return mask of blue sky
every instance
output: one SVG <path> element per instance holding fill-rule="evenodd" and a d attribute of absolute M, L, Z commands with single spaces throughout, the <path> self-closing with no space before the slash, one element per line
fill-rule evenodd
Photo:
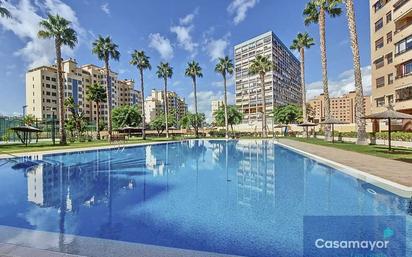
<path fill-rule="evenodd" d="M 185 97 L 190 109 L 193 105 L 192 86 L 189 78 L 184 77 L 184 70 L 187 62 L 193 59 L 197 60 L 203 68 L 204 78 L 200 79 L 198 85 L 199 110 L 210 114 L 210 100 L 221 98 L 223 88 L 220 76 L 214 72 L 216 58 L 224 54 L 233 55 L 233 46 L 256 35 L 273 30 L 288 47 L 298 32 L 307 31 L 318 41 L 318 28 L 315 24 L 306 28 L 303 23 L 302 11 L 307 0 L 168 0 L 116 0 L 9 0 L 6 4 L 12 13 L 13 19 L 0 18 L 0 57 L 1 61 L 0 78 L 0 114 L 11 114 L 20 112 L 25 102 L 25 71 L 30 67 L 51 63 L 54 59 L 54 49 L 51 41 L 37 39 L 38 21 L 48 13 L 58 13 L 72 22 L 79 35 L 79 42 L 75 49 L 63 49 L 64 58 L 71 57 L 76 58 L 79 64 L 92 63 L 102 65 L 91 52 L 91 44 L 97 35 L 110 35 L 119 46 L 121 54 L 120 61 L 111 63 L 112 69 L 118 72 L 121 79 L 138 79 L 137 70 L 129 65 L 130 52 L 135 49 L 144 50 L 151 58 L 153 69 L 146 74 L 146 95 L 153 88 L 162 88 L 162 81 L 155 76 L 156 66 L 162 59 L 170 62 L 174 69 L 174 75 L 170 83 L 170 89 Z M 329 77 L 332 95 L 338 95 L 353 89 L 352 60 L 345 14 L 341 17 L 327 20 L 327 32 Z M 370 89 L 369 6 L 368 1 L 355 1 L 364 81 L 367 93 Z M 318 44 L 306 53 L 306 75 L 309 98 L 321 92 L 321 77 L 319 49 Z M 229 98 L 233 101 L 235 88 L 231 81 Z"/>

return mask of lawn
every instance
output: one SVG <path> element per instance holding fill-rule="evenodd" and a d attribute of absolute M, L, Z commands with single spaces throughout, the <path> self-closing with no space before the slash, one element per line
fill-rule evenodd
<path fill-rule="evenodd" d="M 170 138 L 168 139 L 164 137 L 151 137 L 144 140 L 140 138 L 132 138 L 123 143 L 123 141 L 110 143 L 106 140 L 96 140 L 89 142 L 79 142 L 69 143 L 66 145 L 59 145 L 57 142 L 54 146 L 51 141 L 42 141 L 37 143 L 33 143 L 33 142 L 26 147 L 26 146 L 20 143 L 12 144 L 0 144 L 0 154 L 5 154 L 26 153 L 44 151 L 58 150 L 67 149 L 76 149 L 94 147 L 99 147 L 112 145 L 114 146 L 126 144 L 134 144 L 155 142 L 170 141 L 177 140 L 181 138 Z"/>
<path fill-rule="evenodd" d="M 323 139 L 319 139 L 309 138 L 310 139 L 303 138 L 291 137 L 287 137 L 287 139 L 324 146 L 350 151 L 381 157 L 396 160 L 412 163 L 412 148 L 393 147 L 394 152 L 389 152 L 387 146 L 369 145 L 357 145 L 353 143 L 347 143 L 337 142 L 333 143 L 324 141 Z"/>

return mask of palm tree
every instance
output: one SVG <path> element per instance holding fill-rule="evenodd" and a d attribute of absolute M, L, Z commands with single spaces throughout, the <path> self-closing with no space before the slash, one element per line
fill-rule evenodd
<path fill-rule="evenodd" d="M 2 1 L 0 1 L 0 13 L 0 17 L 4 17 L 9 18 L 11 17 L 11 15 L 7 8 L 1 6 L 2 5 Z"/>
<path fill-rule="evenodd" d="M 262 95 L 262 105 L 263 111 L 262 109 L 263 114 L 262 121 L 262 136 L 267 138 L 266 107 L 265 86 L 265 74 L 273 69 L 273 63 L 266 56 L 258 55 L 253 61 L 252 59 L 249 69 L 249 73 L 252 75 L 259 75 L 261 87 Z"/>
<path fill-rule="evenodd" d="M 97 139 L 100 140 L 100 123 L 99 125 L 100 119 L 100 103 L 103 102 L 107 101 L 107 97 L 106 90 L 101 84 L 96 83 L 91 85 L 88 89 L 86 94 L 88 99 L 86 100 L 91 101 L 96 103 L 96 121 Z"/>
<path fill-rule="evenodd" d="M 157 69 L 156 75 L 157 73 L 158 78 L 163 78 L 164 82 L 164 111 L 165 123 L 166 137 L 169 138 L 168 123 L 168 99 L 167 82 L 168 78 L 171 78 L 173 74 L 173 68 L 168 64 L 170 63 L 165 63 L 161 62 L 157 67 L 158 71 Z"/>
<path fill-rule="evenodd" d="M 232 60 L 227 56 L 223 57 L 225 58 L 219 58 L 219 61 L 215 68 L 215 72 L 219 73 L 222 75 L 224 84 L 224 102 L 225 122 L 225 135 L 227 139 L 228 137 L 228 118 L 227 97 L 227 74 L 232 75 L 233 73 L 233 68 L 234 66 Z"/>
<path fill-rule="evenodd" d="M 109 141 L 112 134 L 112 95 L 110 74 L 109 61 L 110 59 L 119 60 L 120 54 L 118 50 L 118 45 L 113 42 L 110 36 L 104 37 L 103 38 L 100 34 L 98 38 L 93 43 L 93 47 L 92 52 L 97 55 L 98 59 L 104 61 L 105 68 L 106 74 L 106 83 L 107 103 L 108 121 L 108 125 Z"/>
<path fill-rule="evenodd" d="M 337 17 L 342 13 L 342 9 L 338 6 L 342 0 L 311 0 L 306 6 L 303 12 L 305 19 L 305 25 L 309 25 L 313 23 L 319 25 L 320 45 L 321 57 L 322 73 L 323 87 L 325 102 L 325 108 L 326 120 L 331 118 L 329 93 L 328 86 L 327 64 L 326 43 L 325 20 L 326 12 L 331 17 Z M 326 130 L 325 136 L 325 140 L 329 141 L 331 138 L 331 133 L 329 125 Z"/>
<path fill-rule="evenodd" d="M 190 77 L 192 78 L 194 93 L 195 113 L 195 119 L 199 118 L 198 117 L 197 98 L 197 89 L 196 78 L 199 77 L 203 77 L 202 70 L 198 62 L 194 61 L 190 62 L 189 62 L 187 67 L 185 71 L 185 76 Z M 199 137 L 198 132 L 198 123 L 196 122 L 197 120 L 195 122 L 196 126 L 195 127 L 195 133 L 197 139 Z"/>
<path fill-rule="evenodd" d="M 311 38 L 307 32 L 303 33 L 298 33 L 291 46 L 289 47 L 293 50 L 296 50 L 300 52 L 300 57 L 301 75 L 302 97 L 302 106 L 303 118 L 303 122 L 307 122 L 306 103 L 306 97 L 305 76 L 305 64 L 304 66 L 305 60 L 305 48 L 308 49 L 315 44 L 313 38 Z"/>
<path fill-rule="evenodd" d="M 136 66 L 139 71 L 141 83 L 141 90 L 143 102 L 142 103 L 142 137 L 144 141 L 146 139 L 145 132 L 145 119 L 144 92 L 144 77 L 143 79 L 144 70 L 148 69 L 151 70 L 151 66 L 150 61 L 149 62 L 150 57 L 146 56 L 144 51 L 139 51 L 135 50 L 132 54 L 132 58 L 130 62 L 130 64 Z"/>
<path fill-rule="evenodd" d="M 55 49 L 56 55 L 58 84 L 59 102 L 59 120 L 60 140 L 60 144 L 66 144 L 67 142 L 66 138 L 65 123 L 64 89 L 63 83 L 62 68 L 61 46 L 64 45 L 74 48 L 74 47 L 77 42 L 77 35 L 75 30 L 70 27 L 71 22 L 65 19 L 58 15 L 48 15 L 48 19 L 43 20 L 39 23 L 42 30 L 38 31 L 38 38 L 54 38 L 55 44 Z"/>
<path fill-rule="evenodd" d="M 364 101 L 361 70 L 360 65 L 360 58 L 359 51 L 358 38 L 356 26 L 355 12 L 354 11 L 353 0 L 345 0 L 346 7 L 349 31 L 351 39 L 351 45 L 353 56 L 355 87 L 356 97 L 355 95 L 356 111 L 355 120 L 357 128 L 357 144 L 367 145 L 366 121 L 362 118 L 365 116 Z"/>

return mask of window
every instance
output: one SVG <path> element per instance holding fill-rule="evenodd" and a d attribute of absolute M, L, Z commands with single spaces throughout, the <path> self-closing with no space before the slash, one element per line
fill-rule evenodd
<path fill-rule="evenodd" d="M 377 69 L 378 69 L 384 66 L 384 58 L 382 55 L 382 57 L 374 61 L 375 67 Z"/>
<path fill-rule="evenodd" d="M 393 61 L 393 55 L 394 54 L 390 53 L 385 56 L 387 61 L 387 64 L 391 64 Z"/>
<path fill-rule="evenodd" d="M 412 71 L 412 60 L 411 62 L 405 63 L 404 66 L 404 76 L 407 75 L 409 75 Z"/>
<path fill-rule="evenodd" d="M 380 0 L 376 2 L 373 6 L 375 12 L 376 12 L 382 8 L 383 6 L 382 2 L 380 1 L 382 0 Z"/>
<path fill-rule="evenodd" d="M 383 37 L 381 38 L 376 41 L 375 42 L 375 50 L 377 50 L 383 47 L 384 45 Z"/>
<path fill-rule="evenodd" d="M 391 11 L 387 13 L 386 16 L 386 23 L 388 23 L 392 21 L 392 15 Z"/>
<path fill-rule="evenodd" d="M 388 85 L 394 84 L 393 83 L 393 73 L 389 73 L 391 74 L 388 74 L 387 78 L 388 76 Z"/>
<path fill-rule="evenodd" d="M 385 104 L 385 97 L 379 97 L 381 98 L 377 98 L 375 99 L 376 105 L 376 107 L 383 107 Z"/>
<path fill-rule="evenodd" d="M 398 102 L 410 100 L 412 99 L 412 87 L 407 87 L 405 88 L 401 88 L 403 89 L 396 90 L 396 101 Z"/>
<path fill-rule="evenodd" d="M 376 87 L 379 88 L 385 86 L 385 77 L 380 77 L 376 79 Z"/>
<path fill-rule="evenodd" d="M 388 94 L 387 99 L 388 104 L 390 104 L 394 102 L 394 100 L 393 102 L 394 98 L 393 95 L 389 95 Z"/>
<path fill-rule="evenodd" d="M 390 33 L 387 33 L 387 44 L 388 44 L 392 42 L 392 32 L 388 32 Z"/>
<path fill-rule="evenodd" d="M 379 31 L 383 26 L 383 18 L 379 19 L 375 24 L 375 32 Z"/>
<path fill-rule="evenodd" d="M 399 55 L 410 50 L 412 47 L 412 36 L 410 36 L 402 40 L 395 44 L 395 54 L 398 55 Z"/>

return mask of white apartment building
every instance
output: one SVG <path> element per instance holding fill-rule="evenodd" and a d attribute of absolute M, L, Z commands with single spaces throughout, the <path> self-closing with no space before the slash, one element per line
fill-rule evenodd
<path fill-rule="evenodd" d="M 258 75 L 252 76 L 249 73 L 249 67 L 252 61 L 258 55 L 267 56 L 274 64 L 274 69 L 266 74 L 265 79 L 266 112 L 268 117 L 276 106 L 283 105 L 291 103 L 296 104 L 301 104 L 300 62 L 293 54 L 272 31 L 269 31 L 239 44 L 234 47 L 235 59 L 235 75 L 236 97 L 236 106 L 244 115 L 243 123 L 250 123 L 258 121 L 262 119 L 263 107 L 262 95 L 260 81 Z"/>
<path fill-rule="evenodd" d="M 165 104 L 164 94 L 163 90 L 158 90 L 152 89 L 151 94 L 146 99 L 144 103 L 145 105 L 145 119 L 146 123 L 149 123 L 156 118 L 160 114 L 164 113 L 164 102 Z M 176 116 L 176 120 L 180 120 L 187 112 L 187 104 L 185 103 L 185 99 L 181 97 L 172 91 L 168 91 L 168 108 L 169 112 L 174 111 Z"/>

